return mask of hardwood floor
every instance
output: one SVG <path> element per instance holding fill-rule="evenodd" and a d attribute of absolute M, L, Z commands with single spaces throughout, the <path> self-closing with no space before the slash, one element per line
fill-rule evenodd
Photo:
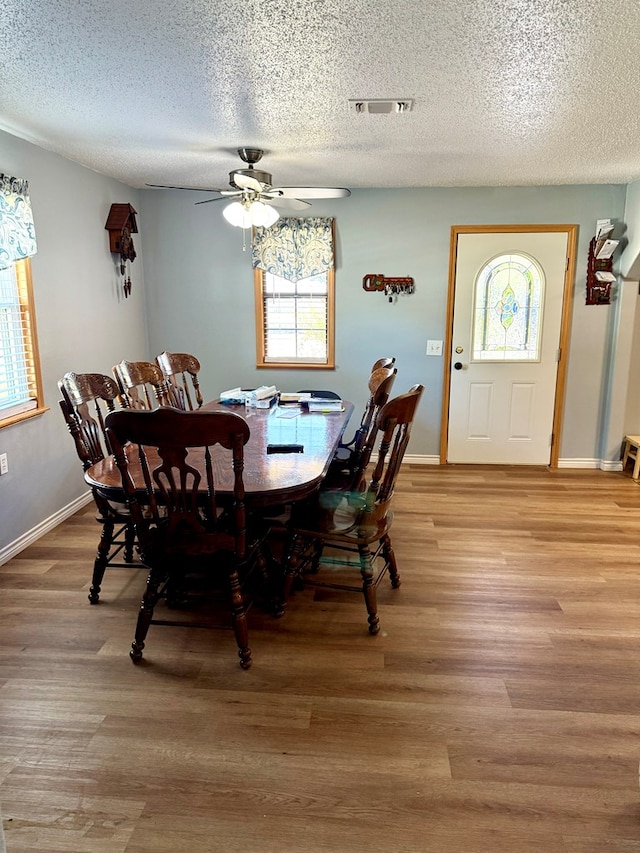
<path fill-rule="evenodd" d="M 282 621 L 253 608 L 248 618 L 254 665 L 248 672 L 239 668 L 232 630 L 151 626 L 144 662 L 136 668 L 128 657 L 145 571 L 108 569 L 99 606 L 89 606 L 87 595 L 98 530 L 89 507 L 0 568 L 0 800 L 8 853 L 218 853 L 608 853 L 640 850 L 640 487 L 625 474 L 575 470 L 404 466 L 396 495 L 393 540 L 403 584 L 393 591 L 384 580 L 378 590 L 382 633 L 370 637 L 360 594 L 307 587 L 295 595 Z"/>

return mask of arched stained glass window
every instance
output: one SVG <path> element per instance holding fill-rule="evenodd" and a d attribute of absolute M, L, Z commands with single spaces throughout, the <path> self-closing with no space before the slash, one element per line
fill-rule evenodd
<path fill-rule="evenodd" d="M 505 254 L 492 259 L 480 271 L 475 281 L 472 341 L 472 361 L 539 361 L 541 338 L 544 286 L 544 277 L 541 269 L 533 259 L 522 254 Z"/>

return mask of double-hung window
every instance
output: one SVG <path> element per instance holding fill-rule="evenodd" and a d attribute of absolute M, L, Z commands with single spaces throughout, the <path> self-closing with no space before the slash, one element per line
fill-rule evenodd
<path fill-rule="evenodd" d="M 283 366 L 334 367 L 333 341 L 334 271 L 332 269 L 295 282 L 261 270 L 255 270 L 256 302 L 258 313 L 256 334 L 258 366 Z"/>
<path fill-rule="evenodd" d="M 17 260 L 5 269 L 0 269 L 0 428 L 40 413 L 45 410 L 42 394 L 42 386 L 39 361 L 29 259 Z"/>
<path fill-rule="evenodd" d="M 329 219 L 282 219 L 269 229 L 256 229 L 252 244 L 255 290 L 257 367 L 284 367 L 331 368 L 335 367 L 334 344 L 334 287 L 333 220 Z"/>

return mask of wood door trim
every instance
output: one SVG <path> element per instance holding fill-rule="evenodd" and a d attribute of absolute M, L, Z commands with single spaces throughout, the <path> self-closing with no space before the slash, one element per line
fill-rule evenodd
<path fill-rule="evenodd" d="M 560 439 L 563 422 L 564 406 L 575 273 L 578 225 L 555 224 L 537 225 L 497 225 L 451 226 L 446 324 L 445 329 L 442 406 L 440 446 L 440 464 L 447 464 L 451 366 L 451 356 L 455 295 L 455 281 L 458 241 L 460 234 L 529 233 L 563 232 L 567 234 L 567 259 L 564 284 L 559 345 L 560 351 L 557 369 L 552 430 L 552 436 L 549 467 L 558 468 Z"/>

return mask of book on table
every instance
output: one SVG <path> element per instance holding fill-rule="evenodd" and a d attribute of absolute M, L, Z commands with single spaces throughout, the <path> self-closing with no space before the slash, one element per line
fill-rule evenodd
<path fill-rule="evenodd" d="M 311 398 L 311 394 L 308 392 L 281 392 L 279 398 L 279 403 L 281 406 L 288 405 L 299 405 L 308 402 Z"/>
<path fill-rule="evenodd" d="M 342 400 L 314 398 L 307 403 L 309 412 L 322 413 L 335 413 L 344 411 L 344 405 Z"/>

